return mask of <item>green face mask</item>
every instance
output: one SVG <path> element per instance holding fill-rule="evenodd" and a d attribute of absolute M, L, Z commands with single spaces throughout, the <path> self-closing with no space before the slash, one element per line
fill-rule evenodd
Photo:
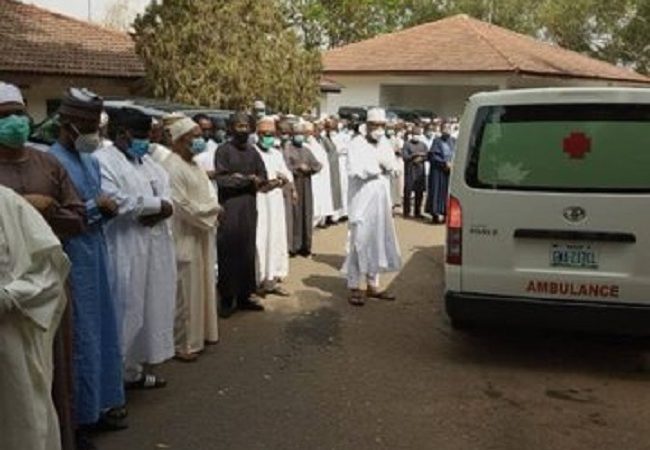
<path fill-rule="evenodd" d="M 0 119 L 0 145 L 11 148 L 16 149 L 22 148 L 29 138 L 30 130 L 30 123 L 28 117 L 17 115 L 12 115 L 7 117 Z"/>
<path fill-rule="evenodd" d="M 262 147 L 263 148 L 267 150 L 273 147 L 275 143 L 275 138 L 272 136 L 263 136 L 260 142 L 260 143 Z"/>

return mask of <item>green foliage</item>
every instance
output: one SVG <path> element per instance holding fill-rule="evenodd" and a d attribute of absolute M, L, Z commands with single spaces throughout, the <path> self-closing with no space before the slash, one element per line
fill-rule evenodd
<path fill-rule="evenodd" d="M 275 0 L 165 0 L 160 3 L 154 0 L 134 23 L 136 48 L 147 66 L 147 81 L 154 95 L 172 100 L 191 104 L 236 109 L 250 107 L 254 99 L 263 99 L 270 107 L 280 111 L 302 112 L 312 107 L 318 99 L 321 64 L 318 52 L 305 50 L 293 29 L 288 27 Z"/>

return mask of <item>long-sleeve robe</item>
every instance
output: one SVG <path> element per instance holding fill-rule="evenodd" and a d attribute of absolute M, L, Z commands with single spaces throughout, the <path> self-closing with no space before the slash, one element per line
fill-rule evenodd
<path fill-rule="evenodd" d="M 339 216 L 342 217 L 346 217 L 348 213 L 348 175 L 347 171 L 348 159 L 348 147 L 351 140 L 348 133 L 341 132 L 336 135 L 333 140 L 337 148 L 339 156 L 339 165 L 341 188 L 341 196 L 342 204 Z"/>
<path fill-rule="evenodd" d="M 234 301 L 247 302 L 257 289 L 256 270 L 257 191 L 254 182 L 246 177 L 254 175 L 264 182 L 268 180 L 264 163 L 254 146 L 249 144 L 242 149 L 229 142 L 221 146 L 216 154 L 215 161 L 216 179 L 218 186 L 219 202 L 224 210 L 218 233 L 218 257 L 220 274 L 218 284 L 220 296 L 227 306 L 232 305 Z M 234 176 L 236 173 L 244 177 Z"/>
<path fill-rule="evenodd" d="M 116 202 L 119 208 L 118 215 L 106 222 L 105 231 L 112 277 L 111 282 L 117 310 L 122 349 L 129 381 L 134 381 L 141 375 L 137 369 L 141 363 L 159 363 L 172 357 L 174 353 L 173 329 L 174 287 L 166 285 L 171 290 L 160 298 L 157 291 L 149 289 L 152 285 L 175 274 L 169 270 L 150 277 L 150 266 L 154 260 L 151 230 L 138 222 L 141 217 L 160 213 L 161 199 L 147 176 L 142 172 L 142 160 L 130 159 L 115 146 L 99 149 L 95 154 L 100 163 L 102 178 L 102 191 Z M 163 321 L 155 323 L 149 315 L 155 309 L 162 313 Z"/>
<path fill-rule="evenodd" d="M 407 217 L 411 212 L 411 198 L 414 194 L 415 200 L 415 215 L 421 214 L 421 206 L 427 182 L 425 162 L 428 156 L 428 149 L 425 143 L 420 141 L 414 142 L 411 140 L 405 144 L 403 152 L 404 170 L 405 170 L 404 181 L 404 213 Z"/>
<path fill-rule="evenodd" d="M 20 195 L 37 194 L 52 197 L 57 203 L 47 211 L 41 213 L 58 238 L 62 239 L 83 233 L 85 229 L 85 207 L 74 187 L 65 169 L 54 156 L 37 150 L 27 149 L 23 158 L 16 161 L 0 160 L 0 184 L 12 189 Z M 63 450 L 72 450 L 74 446 L 72 415 L 73 383 L 72 370 L 72 344 L 73 322 L 70 302 L 66 302 L 66 308 L 55 338 L 54 351 L 54 367 L 53 396 L 61 428 Z"/>
<path fill-rule="evenodd" d="M 312 153 L 315 158 L 321 165 L 321 170 L 313 175 L 312 180 L 312 187 L 314 218 L 315 223 L 323 222 L 325 218 L 334 214 L 334 209 L 331 184 L 331 174 L 329 158 L 327 153 L 321 144 L 316 138 L 312 136 L 307 141 L 305 145 Z"/>
<path fill-rule="evenodd" d="M 357 136 L 350 144 L 348 160 L 348 172 L 350 185 L 348 254 L 342 270 L 346 275 L 358 278 L 358 275 L 375 276 L 381 273 L 398 271 L 401 266 L 401 257 L 392 214 L 389 180 L 384 175 L 395 170 L 394 161 L 387 156 L 385 149 L 379 149 L 362 136 Z"/>
<path fill-rule="evenodd" d="M 317 173 L 322 169 L 322 165 L 314 156 L 307 146 L 298 147 L 292 144 L 288 144 L 284 150 L 284 156 L 288 169 L 293 173 L 294 185 L 298 197 L 297 202 L 292 203 L 292 226 L 293 234 L 289 242 L 289 251 L 293 254 L 311 254 L 313 232 L 314 212 L 313 204 L 312 183 L 313 174 Z M 306 166 L 306 171 L 302 170 L 301 165 Z"/>
<path fill-rule="evenodd" d="M 9 189 L 0 186 L 0 368 L 0 444 L 3 450 L 59 450 L 61 446 L 58 421 L 51 396 L 53 367 L 52 350 L 54 336 L 65 307 L 64 285 L 69 268 L 69 263 L 63 252 L 59 241 L 39 213 Z"/>
<path fill-rule="evenodd" d="M 341 174 L 340 169 L 339 153 L 336 144 L 333 139 L 328 136 L 322 137 L 322 145 L 327 153 L 330 169 L 330 184 L 332 193 L 333 205 L 333 210 L 337 215 L 341 215 L 342 203 Z"/>
<path fill-rule="evenodd" d="M 258 284 L 266 281 L 271 282 L 278 278 L 286 278 L 289 272 L 289 261 L 286 220 L 284 195 L 281 188 L 276 188 L 269 192 L 258 192 L 257 199 L 258 220 L 256 233 L 257 261 L 257 278 Z M 281 152 L 274 148 L 265 151 L 258 148 L 258 152 L 264 163 L 269 180 L 277 179 L 280 174 L 293 183 L 293 175 L 287 167 Z"/>
<path fill-rule="evenodd" d="M 453 160 L 455 149 L 455 139 L 450 137 L 446 140 L 438 137 L 433 143 L 431 151 L 429 155 L 430 170 L 428 178 L 428 192 L 426 208 L 426 212 L 436 216 L 446 216 L 446 206 L 449 189 L 449 179 L 450 173 L 448 166 Z"/>
<path fill-rule="evenodd" d="M 145 305 L 145 318 L 141 334 L 136 340 L 132 353 L 135 358 L 153 364 L 159 364 L 173 355 L 175 350 L 174 330 L 176 306 L 177 282 L 177 272 L 175 248 L 172 230 L 172 219 L 167 219 L 150 228 L 149 263 L 147 267 L 147 298 L 152 300 Z M 163 167 L 157 163 L 149 156 L 145 156 L 137 168 L 149 182 L 156 196 L 169 202 L 173 203 L 169 176 Z"/>
<path fill-rule="evenodd" d="M 96 423 L 102 411 L 123 405 L 125 401 L 122 372 L 122 361 L 117 326 L 117 318 L 109 280 L 108 258 L 103 228 L 104 218 L 96 205 L 96 199 L 101 193 L 101 177 L 99 164 L 94 156 L 67 149 L 55 142 L 50 151 L 65 168 L 86 208 L 86 230 L 83 234 L 64 240 L 64 249 L 73 264 L 69 278 L 73 309 L 74 389 L 75 418 L 79 425 Z"/>
<path fill-rule="evenodd" d="M 210 183 L 204 171 L 194 163 L 188 163 L 176 154 L 171 154 L 162 164 L 169 176 L 175 213 L 172 220 L 172 226 L 175 245 L 178 277 L 175 328 L 175 344 L 177 352 L 186 354 L 200 352 L 204 347 L 206 341 L 216 342 L 219 338 L 216 310 L 215 278 L 214 267 L 216 258 L 215 243 L 215 234 L 219 209 L 219 204 L 210 188 Z"/>

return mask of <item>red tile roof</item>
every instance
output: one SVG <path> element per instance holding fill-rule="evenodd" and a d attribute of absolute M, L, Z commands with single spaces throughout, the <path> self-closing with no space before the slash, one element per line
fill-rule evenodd
<path fill-rule="evenodd" d="M 330 50 L 323 55 L 324 75 L 342 73 L 376 73 L 443 72 L 450 73 L 485 72 L 509 72 L 535 75 L 650 83 L 650 79 L 637 73 L 527 36 L 462 15 L 452 17 Z"/>
<path fill-rule="evenodd" d="M 134 43 L 128 34 L 112 30 L 12 0 L 0 0 L 0 72 L 18 72 L 128 78 L 138 78 L 144 76 L 144 66 L 135 51 Z"/>

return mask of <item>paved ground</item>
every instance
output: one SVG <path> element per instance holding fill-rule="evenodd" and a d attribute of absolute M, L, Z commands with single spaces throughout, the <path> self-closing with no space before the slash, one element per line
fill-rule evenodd
<path fill-rule="evenodd" d="M 167 390 L 130 395 L 130 430 L 100 437 L 101 450 L 125 450 L 174 449 L 178 450 L 247 449 L 301 450 L 319 449 L 558 450 L 625 450 L 650 449 L 650 375 L 639 372 L 639 344 L 617 340 L 506 331 L 476 331 L 469 335 L 452 332 L 442 310 L 442 228 L 400 220 L 398 227 L 406 264 L 398 276 L 386 280 L 400 297 L 398 304 L 372 303 L 359 310 L 347 306 L 345 286 L 337 271 L 342 263 L 345 227 L 338 227 L 317 233 L 314 260 L 294 260 L 288 286 L 295 294 L 294 299 L 267 302 L 270 312 L 241 314 L 220 323 L 221 343 L 208 351 L 199 362 L 190 366 L 172 362 L 160 369 L 171 383 Z"/>

